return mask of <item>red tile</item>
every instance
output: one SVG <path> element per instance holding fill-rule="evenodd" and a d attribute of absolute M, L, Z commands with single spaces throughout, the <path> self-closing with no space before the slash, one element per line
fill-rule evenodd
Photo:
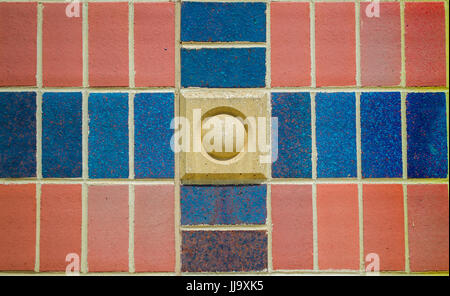
<path fill-rule="evenodd" d="M 35 184 L 28 184 L 24 185 L 0 185 L 0 270 L 7 270 L 11 271 L 20 270 L 33 270 L 35 264 L 36 232 L 36 211 L 35 188 Z"/>
<path fill-rule="evenodd" d="M 82 11 L 81 4 L 79 4 L 80 10 L 80 17 L 68 17 L 66 14 L 67 3 L 45 3 L 43 11 L 42 55 L 43 71 L 43 86 L 82 86 L 83 67 L 82 52 Z"/>
<path fill-rule="evenodd" d="M 410 266 L 411 271 L 448 271 L 449 267 L 449 211 L 448 188 L 448 184 L 439 184 L 437 185 L 409 185 L 407 190 L 408 198 L 408 234 L 409 244 Z"/>
<path fill-rule="evenodd" d="M 174 86 L 175 80 L 175 22 L 174 3 L 136 3 L 134 11 L 134 44 L 135 84 L 139 87 L 153 87 Z"/>
<path fill-rule="evenodd" d="M 91 3 L 89 5 L 89 12 L 88 16 L 89 20 L 89 82 L 90 86 L 128 86 L 129 82 L 128 37 L 128 3 Z"/>
<path fill-rule="evenodd" d="M 272 76 L 271 78 L 272 86 L 277 87 L 285 87 L 310 86 L 311 80 L 310 37 L 310 26 L 309 3 L 271 3 L 271 70 Z"/>
<path fill-rule="evenodd" d="M 445 14 L 444 3 L 415 3 L 407 2 L 405 5 L 405 45 L 406 67 L 406 84 L 409 86 L 446 86 L 446 74 L 445 21 Z"/>
<path fill-rule="evenodd" d="M 40 233 L 40 271 L 64 271 L 68 263 L 65 258 L 70 253 L 76 253 L 81 259 L 81 221 L 82 217 L 81 190 L 81 185 L 57 185 L 43 184 L 41 190 L 41 210 Z"/>
<path fill-rule="evenodd" d="M 358 194 L 357 185 L 353 184 L 337 185 L 317 185 L 317 213 L 318 251 L 319 269 L 341 269 L 354 270 L 359 269 L 359 226 L 358 203 Z"/>
<path fill-rule="evenodd" d="M 135 266 L 136 272 L 170 272 L 175 270 L 175 229 L 174 206 L 174 185 L 160 185 L 156 186 L 135 186 L 135 248 L 134 252 L 135 258 Z"/>
<path fill-rule="evenodd" d="M 369 17 L 365 11 L 371 3 L 361 3 L 360 14 L 360 21 L 361 25 L 360 30 L 361 56 L 361 84 L 364 86 L 396 86 L 400 84 L 401 80 L 401 34 L 400 11 L 400 3 L 389 3 L 379 3 L 380 11 L 379 17 Z"/>
<path fill-rule="evenodd" d="M 37 30 L 37 10 L 36 3 L 0 3 L 0 86 L 32 86 L 36 85 L 36 66 L 37 48 L 36 44 Z"/>
<path fill-rule="evenodd" d="M 366 256 L 370 253 L 376 253 L 379 257 L 380 261 L 380 271 L 398 271 L 406 269 L 405 268 L 404 214 L 402 185 L 392 185 L 380 184 L 372 185 L 363 185 L 363 212 L 364 218 L 363 222 L 364 232 L 364 255 Z"/>
<path fill-rule="evenodd" d="M 105 186 L 89 186 L 88 198 L 88 266 L 89 272 L 112 271 L 128 271 L 129 263 L 128 251 L 129 243 L 129 219 L 128 196 L 128 185 L 107 185 Z"/>
<path fill-rule="evenodd" d="M 313 228 L 312 211 L 312 189 L 311 185 L 271 185 L 272 217 L 273 228 L 272 237 L 272 243 L 273 265 L 274 269 L 313 269 Z"/>
<path fill-rule="evenodd" d="M 356 84 L 356 64 L 355 41 L 355 8 L 354 3 L 322 3 L 315 3 L 315 24 L 316 74 L 316 82 L 317 86 L 347 86 Z"/>

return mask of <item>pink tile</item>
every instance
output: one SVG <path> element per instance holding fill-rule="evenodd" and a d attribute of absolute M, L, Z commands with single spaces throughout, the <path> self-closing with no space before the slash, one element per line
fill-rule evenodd
<path fill-rule="evenodd" d="M 37 30 L 37 10 L 36 3 L 0 3 L 0 86 L 32 86 L 36 85 L 36 80 L 37 48 L 36 44 Z"/>
<path fill-rule="evenodd" d="M 446 81 L 445 24 L 445 11 L 443 2 L 439 3 L 415 3 L 407 2 L 405 5 L 405 44 L 406 66 L 406 84 L 409 86 L 446 86 Z"/>
<path fill-rule="evenodd" d="M 68 17 L 66 14 L 67 3 L 45 3 L 43 11 L 42 55 L 43 71 L 43 86 L 81 86 L 83 73 L 82 46 L 82 9 L 81 4 L 78 4 L 80 8 L 80 17 Z"/>
<path fill-rule="evenodd" d="M 448 184 L 437 184 L 435 185 L 409 185 L 407 190 L 408 196 L 408 232 L 410 259 L 410 267 L 411 271 L 449 271 L 449 213 Z"/>
<path fill-rule="evenodd" d="M 310 86 L 311 82 L 310 36 L 310 28 L 309 3 L 295 3 L 280 2 L 276 3 L 271 3 L 271 77 L 272 86 L 277 87 L 285 87 Z"/>
<path fill-rule="evenodd" d="M 135 186 L 135 248 L 134 252 L 135 256 L 135 266 L 136 272 L 170 272 L 175 270 L 175 229 L 174 206 L 174 185 L 159 185 L 155 186 Z"/>
<path fill-rule="evenodd" d="M 106 185 L 104 186 L 90 186 L 88 194 L 88 266 L 89 272 L 114 271 L 128 271 L 129 263 L 128 251 L 129 243 L 128 237 L 129 233 L 128 185 Z"/>
<path fill-rule="evenodd" d="M 316 82 L 317 86 L 350 86 L 356 84 L 356 64 L 355 41 L 355 8 L 354 3 L 343 2 L 335 3 L 327 3 L 321 2 L 315 4 L 315 30 L 316 66 Z"/>
<path fill-rule="evenodd" d="M 312 212 L 312 189 L 311 185 L 271 185 L 272 217 L 273 228 L 272 237 L 272 243 L 273 265 L 274 269 L 313 269 L 313 229 Z"/>
<path fill-rule="evenodd" d="M 134 43 L 135 83 L 137 87 L 153 87 L 174 86 L 175 81 L 175 28 L 174 3 L 136 3 L 134 13 Z"/>
<path fill-rule="evenodd" d="M 89 5 L 89 46 L 89 82 L 90 86 L 128 86 L 129 82 L 128 37 L 128 3 L 91 3 Z"/>
<path fill-rule="evenodd" d="M 361 25 L 360 29 L 361 59 L 361 84 L 364 86 L 396 86 L 400 84 L 401 80 L 401 34 L 400 11 L 400 3 L 390 2 L 379 3 L 380 11 L 379 17 L 369 17 L 366 12 L 366 9 L 370 8 L 371 3 L 361 3 L 360 14 L 360 21 Z"/>

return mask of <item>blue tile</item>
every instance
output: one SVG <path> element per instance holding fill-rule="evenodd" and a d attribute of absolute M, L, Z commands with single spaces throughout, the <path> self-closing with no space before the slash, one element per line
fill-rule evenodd
<path fill-rule="evenodd" d="M 169 127 L 174 114 L 174 97 L 173 93 L 142 93 L 136 95 L 134 99 L 135 142 L 135 174 L 136 178 L 173 178 L 174 174 L 174 154 L 170 146 L 170 141 L 174 131 Z"/>
<path fill-rule="evenodd" d="M 33 92 L 0 92 L 0 178 L 7 178 L 36 177 L 36 94 Z"/>
<path fill-rule="evenodd" d="M 238 185 L 234 186 L 181 186 L 181 214 L 182 212 L 181 223 L 185 225 L 213 224 L 215 225 L 234 224 L 265 224 L 266 220 L 266 185 Z"/>
<path fill-rule="evenodd" d="M 356 138 L 355 97 L 355 93 L 318 93 L 316 96 L 316 132 L 318 160 L 317 167 L 317 173 L 319 178 L 335 178 L 356 177 L 357 171 Z"/>
<path fill-rule="evenodd" d="M 272 165 L 272 176 L 275 178 L 312 178 L 311 149 L 311 102 L 309 93 L 272 93 L 272 117 L 278 117 L 278 158 Z"/>
<path fill-rule="evenodd" d="M 227 42 L 236 41 L 266 42 L 266 3 L 219 3 L 183 2 L 181 10 L 181 41 Z"/>
<path fill-rule="evenodd" d="M 401 97 L 399 92 L 374 92 L 370 93 L 362 93 L 360 98 L 361 102 L 361 148 L 362 154 L 361 158 L 362 166 L 362 177 L 367 178 L 398 178 L 402 177 L 402 146 L 401 123 Z"/>
<path fill-rule="evenodd" d="M 221 87 L 226 88 L 240 87 L 244 88 L 261 87 L 265 87 L 265 48 L 217 48 L 209 49 L 181 49 L 181 81 L 182 87 L 208 87 L 217 88 Z"/>
<path fill-rule="evenodd" d="M 74 178 L 82 176 L 82 94 L 79 92 L 71 92 L 67 93 L 46 93 L 43 95 L 42 134 L 42 173 L 44 178 Z"/>
<path fill-rule="evenodd" d="M 444 93 L 409 93 L 406 98 L 407 114 L 407 136 L 408 178 L 444 178 L 448 177 L 448 166 L 446 108 L 446 98 Z"/>
<path fill-rule="evenodd" d="M 128 139 L 128 94 L 120 93 L 94 93 L 89 95 L 89 176 L 92 178 L 128 178 L 129 174 L 128 160 L 129 156 L 128 151 L 129 144 Z"/>

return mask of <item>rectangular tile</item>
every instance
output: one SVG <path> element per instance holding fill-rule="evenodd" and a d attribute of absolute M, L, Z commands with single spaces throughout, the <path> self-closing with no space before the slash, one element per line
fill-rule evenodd
<path fill-rule="evenodd" d="M 266 71 L 265 62 L 265 48 L 230 48 L 208 49 L 181 49 L 181 83 L 182 87 L 204 87 L 217 88 L 221 87 L 226 88 L 239 88 L 264 87 Z"/>
<path fill-rule="evenodd" d="M 129 159 L 128 151 L 129 147 L 128 130 L 128 94 L 124 93 L 90 93 L 89 99 L 89 178 L 128 178 L 129 174 Z"/>
<path fill-rule="evenodd" d="M 312 178 L 311 150 L 312 141 L 311 138 L 311 102 L 309 93 L 272 93 L 272 117 L 278 118 L 278 158 L 272 164 L 272 177 L 277 178 Z"/>
<path fill-rule="evenodd" d="M 181 7 L 181 41 L 214 42 L 248 41 L 253 42 L 265 42 L 266 38 L 266 3 L 241 3 L 199 2 L 182 2 Z"/>
<path fill-rule="evenodd" d="M 172 119 L 174 118 L 174 93 L 137 93 L 134 99 L 135 143 L 135 178 L 173 178 L 174 174 L 174 153 L 171 148 L 170 143 L 174 131 L 170 128 Z"/>
<path fill-rule="evenodd" d="M 222 186 L 213 185 L 209 186 L 181 186 L 181 225 L 200 225 L 204 224 L 215 225 L 258 224 L 264 224 L 266 221 L 266 185 L 244 185 Z"/>
<path fill-rule="evenodd" d="M 58 93 L 48 92 L 43 94 L 42 103 L 42 174 L 44 178 L 76 178 L 82 176 L 82 94 L 79 92 Z"/>
<path fill-rule="evenodd" d="M 181 270 L 184 272 L 216 272 L 239 271 L 264 271 L 267 267 L 267 233 L 264 231 L 182 231 L 182 252 L 181 256 L 182 264 Z"/>

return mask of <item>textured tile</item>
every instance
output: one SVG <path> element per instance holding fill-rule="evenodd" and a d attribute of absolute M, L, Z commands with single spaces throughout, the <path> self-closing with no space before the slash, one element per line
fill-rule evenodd
<path fill-rule="evenodd" d="M 32 177 L 36 177 L 36 93 L 32 92 L 0 92 L 0 178 L 9 178 Z"/>
<path fill-rule="evenodd" d="M 89 3 L 89 12 L 88 16 L 89 20 L 89 82 L 90 86 L 128 86 L 129 82 L 129 78 L 128 41 L 128 3 Z"/>
<path fill-rule="evenodd" d="M 182 231 L 182 252 L 181 256 L 183 272 L 216 272 L 239 271 L 261 271 L 267 268 L 267 233 L 263 231 Z"/>
<path fill-rule="evenodd" d="M 35 184 L 15 184 L 13 185 L 0 185 L 0 235 L 1 239 L 0 248 L 0 270 L 5 270 L 14 271 L 19 270 L 26 271 L 34 270 L 35 263 L 36 215 Z"/>
<path fill-rule="evenodd" d="M 135 268 L 136 272 L 173 272 L 175 269 L 175 213 L 174 206 L 175 204 L 174 185 L 157 185 L 155 186 L 135 186 L 135 190 L 134 253 Z"/>
<path fill-rule="evenodd" d="M 285 87 L 310 86 L 311 82 L 311 75 L 310 32 L 309 3 L 285 3 L 272 2 L 270 11 L 271 27 L 271 38 L 270 42 L 271 52 L 271 85 L 275 87 Z"/>
<path fill-rule="evenodd" d="M 318 93 L 315 98 L 316 102 L 316 135 L 318 159 L 317 162 L 317 173 L 319 178 L 331 178 L 356 177 L 356 168 L 357 164 L 356 153 L 356 138 L 355 97 L 355 93 Z"/>
<path fill-rule="evenodd" d="M 170 143 L 173 134 L 173 130 L 169 127 L 174 115 L 174 93 L 140 93 L 135 95 L 134 102 L 135 142 L 135 178 L 173 178 L 174 174 L 174 153 L 171 148 Z"/>
<path fill-rule="evenodd" d="M 68 264 L 65 257 L 70 253 L 76 253 L 81 259 L 81 234 L 82 212 L 82 203 L 81 199 L 82 191 L 81 185 L 77 184 L 70 185 L 50 184 L 43 184 L 41 188 L 41 195 L 40 246 L 40 271 L 65 271 Z"/>
<path fill-rule="evenodd" d="M 219 87 L 229 88 L 238 87 L 264 87 L 266 71 L 265 62 L 265 48 L 220 48 L 218 49 L 181 49 L 181 83 L 182 87 L 210 87 L 214 88 Z"/>
<path fill-rule="evenodd" d="M 362 174 L 363 178 L 402 178 L 402 153 L 401 108 L 401 100 L 400 93 L 396 92 L 373 92 L 371 93 L 362 93 L 360 97 L 361 123 L 361 156 Z"/>
<path fill-rule="evenodd" d="M 79 8 L 80 17 L 67 17 L 66 12 L 67 3 L 43 3 L 42 48 L 43 86 L 81 86 L 83 81 L 82 35 L 82 5 L 78 3 Z"/>
<path fill-rule="evenodd" d="M 90 178 L 128 178 L 129 174 L 128 155 L 128 150 L 129 146 L 128 139 L 128 95 L 125 93 L 92 93 L 89 97 L 89 174 Z"/>
<path fill-rule="evenodd" d="M 226 225 L 247 224 L 264 224 L 266 221 L 266 185 L 232 185 L 228 186 L 181 186 L 181 225 L 197 225 L 202 224 L 219 225 L 228 224 Z"/>
<path fill-rule="evenodd" d="M 364 86 L 396 86 L 400 84 L 401 73 L 401 34 L 400 11 L 400 3 L 396 2 L 389 3 L 388 2 L 379 3 L 380 17 L 370 17 L 366 14 L 366 10 L 371 3 L 361 3 L 360 14 L 361 66 L 361 84 Z"/>
<path fill-rule="evenodd" d="M 197 2 L 183 2 L 181 5 L 181 41 L 225 42 L 237 41 L 266 42 L 266 3 L 229 3 L 209 2 L 205 3 Z"/>
<path fill-rule="evenodd" d="M 355 41 L 355 4 L 342 2 L 336 3 L 328 3 L 320 2 L 315 4 L 315 18 L 316 79 L 317 86 L 348 86 L 355 85 L 356 70 Z"/>
<path fill-rule="evenodd" d="M 311 178 L 312 170 L 311 165 L 311 102 L 309 93 L 272 93 L 272 117 L 278 117 L 278 159 L 272 165 L 272 176 L 275 178 Z"/>
<path fill-rule="evenodd" d="M 82 95 L 80 92 L 60 93 L 47 92 L 43 94 L 42 113 L 42 173 L 44 178 L 74 178 L 82 176 Z"/>
<path fill-rule="evenodd" d="M 407 153 L 408 157 L 408 178 L 446 178 L 448 174 L 447 127 L 446 118 L 446 100 L 445 93 L 409 93 L 406 98 L 407 118 L 408 149 Z"/>
<path fill-rule="evenodd" d="M 0 3 L 0 38 L 1 42 L 0 59 L 0 86 L 32 86 L 36 85 L 36 62 L 37 15 L 37 3 Z"/>
<path fill-rule="evenodd" d="M 403 188 L 401 184 L 363 184 L 363 197 L 364 257 L 371 253 L 376 253 L 379 257 L 380 261 L 380 271 L 400 271 L 405 270 L 405 256 L 404 225 Z"/>
<path fill-rule="evenodd" d="M 340 184 L 336 185 L 322 184 L 317 186 L 317 206 L 318 262 L 320 270 L 333 269 L 342 269 L 355 270 L 359 269 L 359 225 L 358 202 L 358 192 L 356 184 Z"/>
<path fill-rule="evenodd" d="M 273 229 L 272 232 L 272 245 L 273 269 L 313 269 L 313 230 L 312 189 L 312 185 L 271 185 L 271 208 Z"/>
<path fill-rule="evenodd" d="M 108 185 L 104 186 L 90 186 L 88 190 L 88 264 L 89 272 L 116 271 L 128 271 L 129 223 L 128 194 L 128 185 Z"/>
<path fill-rule="evenodd" d="M 444 2 L 426 3 L 413 3 L 409 2 L 405 4 L 405 49 L 406 71 L 406 82 L 407 86 L 446 86 L 446 66 L 445 15 Z"/>
<path fill-rule="evenodd" d="M 449 213 L 448 184 L 438 184 L 434 185 L 408 185 L 407 189 L 408 195 L 408 233 L 411 271 L 430 271 L 449 270 Z"/>
<path fill-rule="evenodd" d="M 137 87 L 153 87 L 174 86 L 175 82 L 175 20 L 174 3 L 134 3 L 134 53 L 135 83 Z"/>

